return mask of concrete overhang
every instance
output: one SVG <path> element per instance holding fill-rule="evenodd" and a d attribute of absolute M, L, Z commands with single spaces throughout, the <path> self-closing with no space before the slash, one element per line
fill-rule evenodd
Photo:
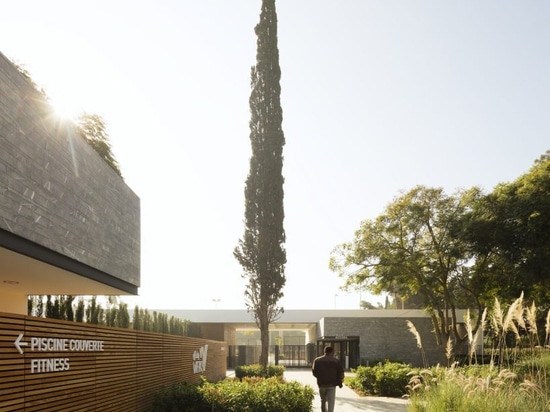
<path fill-rule="evenodd" d="M 137 287 L 82 263 L 4 231 L 0 229 L 0 290 L 6 293 L 21 295 L 123 295 L 137 295 Z"/>

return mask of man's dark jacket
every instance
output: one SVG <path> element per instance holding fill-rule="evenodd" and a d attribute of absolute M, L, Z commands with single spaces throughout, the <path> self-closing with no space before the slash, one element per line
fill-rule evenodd
<path fill-rule="evenodd" d="M 312 366 L 312 373 L 317 379 L 317 383 L 319 387 L 326 387 L 341 386 L 344 378 L 344 371 L 340 361 L 332 355 L 325 355 L 315 359 Z"/>

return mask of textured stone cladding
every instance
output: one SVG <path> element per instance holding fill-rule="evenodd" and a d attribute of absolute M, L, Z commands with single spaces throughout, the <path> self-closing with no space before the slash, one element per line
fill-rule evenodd
<path fill-rule="evenodd" d="M 416 366 L 425 366 L 421 351 L 417 346 L 416 338 L 410 331 L 405 320 L 411 320 L 421 337 L 421 341 L 426 361 L 429 365 L 446 364 L 444 353 L 437 345 L 430 318 L 411 318 L 369 317 L 367 318 L 324 318 L 324 336 L 344 336 L 351 335 L 360 337 L 359 348 L 362 363 L 369 363 L 387 360 L 402 362 Z"/>
<path fill-rule="evenodd" d="M 75 133 L 70 123 L 61 121 L 52 115 L 52 110 L 42 94 L 0 52 L 0 228 L 15 234 L 136 286 L 140 283 L 140 200 L 125 183 L 85 141 Z"/>

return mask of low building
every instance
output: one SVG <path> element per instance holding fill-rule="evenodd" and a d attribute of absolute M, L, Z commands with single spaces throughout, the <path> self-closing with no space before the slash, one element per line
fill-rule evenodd
<path fill-rule="evenodd" d="M 299 367 L 309 366 L 314 357 L 322 353 L 322 348 L 327 345 L 334 346 L 336 354 L 347 369 L 387 360 L 403 362 L 418 366 L 424 366 L 424 359 L 429 365 L 447 364 L 443 349 L 437 346 L 430 317 L 424 310 L 287 310 L 270 326 L 271 342 L 271 357 L 270 362 Z M 162 310 L 164 313 L 192 321 L 201 328 L 201 338 L 224 341 L 229 345 L 228 356 L 228 366 L 233 367 L 240 364 L 257 362 L 258 352 L 253 348 L 259 345 L 258 329 L 252 315 L 245 310 Z M 416 336 L 409 329 L 407 321 L 412 322 L 420 335 L 422 348 L 418 347 Z"/>

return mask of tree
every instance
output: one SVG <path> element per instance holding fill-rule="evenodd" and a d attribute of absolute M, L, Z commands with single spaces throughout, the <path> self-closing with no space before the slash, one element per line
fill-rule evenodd
<path fill-rule="evenodd" d="M 474 306 L 478 312 L 474 334 L 478 327 L 483 308 L 476 279 L 487 269 L 482 260 L 474 256 L 461 236 L 464 217 L 481 194 L 479 190 L 475 189 L 452 196 L 445 195 L 443 190 L 419 186 L 397 198 L 386 208 L 385 212 L 373 220 L 363 221 L 352 242 L 337 246 L 333 251 L 330 260 L 330 268 L 346 279 L 346 287 L 352 287 L 358 284 L 366 284 L 374 293 L 393 292 L 404 298 L 417 295 L 422 297 L 423 305 L 431 315 L 438 344 L 443 346 L 450 336 L 458 345 L 465 339 L 458 326 L 462 319 L 457 319 L 456 308 Z"/>
<path fill-rule="evenodd" d="M 265 367 L 268 361 L 269 337 L 269 324 L 277 318 L 284 309 L 277 304 L 283 294 L 282 290 L 286 281 L 284 269 L 286 263 L 283 198 L 284 198 L 282 169 L 283 157 L 282 153 L 285 140 L 282 128 L 282 109 L 280 103 L 280 78 L 279 55 L 277 43 L 277 19 L 275 0 L 263 0 L 259 23 L 254 27 L 257 38 L 256 64 L 251 70 L 251 93 L 249 102 L 251 114 L 250 127 L 250 137 L 252 152 L 250 167 L 245 189 L 245 232 L 234 251 L 234 255 L 243 269 L 243 277 L 249 281 L 245 291 L 247 309 L 253 313 L 261 334 L 261 347 L 260 364 Z"/>
<path fill-rule="evenodd" d="M 77 303 L 77 307 L 75 313 L 75 321 L 78 322 L 84 322 L 85 312 L 84 298 L 80 297 Z"/>
<path fill-rule="evenodd" d="M 544 302 L 550 298 L 550 163 L 549 151 L 536 161 L 529 171 L 510 183 L 497 185 L 491 193 L 484 197 L 472 214 L 467 232 L 474 249 L 481 253 L 492 252 L 491 275 L 486 282 L 491 283 L 501 299 L 513 300 L 523 292 L 532 300 Z"/>
<path fill-rule="evenodd" d="M 119 306 L 117 313 L 116 320 L 116 326 L 122 328 L 129 328 L 130 326 L 130 316 L 128 310 L 128 305 L 125 303 L 120 303 Z"/>
<path fill-rule="evenodd" d="M 47 295 L 45 316 L 47 317 L 45 318 L 57 318 L 55 311 L 54 302 L 52 302 L 52 297 L 51 295 Z"/>
<path fill-rule="evenodd" d="M 112 152 L 112 148 L 110 144 L 105 122 L 101 116 L 94 114 L 82 113 L 77 119 L 75 125 L 78 132 L 87 142 L 106 162 L 118 175 L 122 177 L 119 165 Z"/>
<path fill-rule="evenodd" d="M 381 305 L 380 304 L 376 305 L 364 300 L 361 300 L 360 303 L 360 308 L 365 310 L 368 309 L 381 309 Z"/>
<path fill-rule="evenodd" d="M 97 324 L 101 325 L 104 324 L 104 311 L 100 304 L 97 303 L 97 297 L 93 295 L 85 312 L 86 314 L 86 322 L 92 324 Z"/>
<path fill-rule="evenodd" d="M 73 306 L 74 296 L 68 295 L 66 295 L 62 297 L 62 319 L 64 319 L 70 321 L 74 321 L 75 316 Z"/>

